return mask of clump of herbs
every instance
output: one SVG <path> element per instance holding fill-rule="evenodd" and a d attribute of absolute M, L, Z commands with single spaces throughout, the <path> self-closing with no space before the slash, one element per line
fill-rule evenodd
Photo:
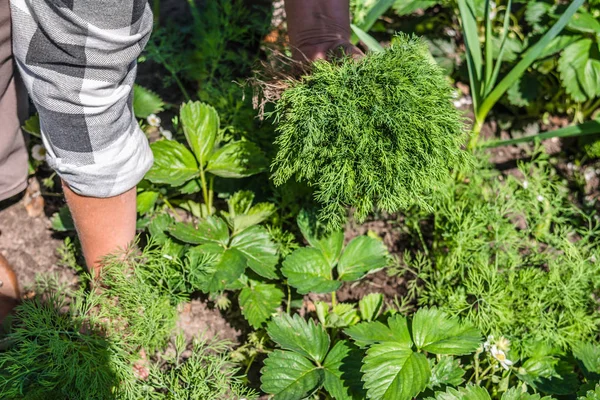
<path fill-rule="evenodd" d="M 445 180 L 434 203 L 435 213 L 417 212 L 407 214 L 407 224 L 421 241 L 422 250 L 405 254 L 405 272 L 413 278 L 410 292 L 418 301 L 418 306 L 433 305 L 470 320 L 485 334 L 504 335 L 527 350 L 527 343 L 541 342 L 566 349 L 577 342 L 596 339 L 600 320 L 597 301 L 600 285 L 598 234 L 600 228 L 597 218 L 584 212 L 570 201 L 567 187 L 550 164 L 547 155 L 534 154 L 534 161 L 519 164 L 520 175 L 503 175 L 491 167 L 486 161 L 463 181 Z"/>
<path fill-rule="evenodd" d="M 314 198 L 322 205 L 319 217 L 331 228 L 340 227 L 345 221 L 347 207 L 353 208 L 355 217 L 360 223 L 375 208 L 391 212 L 403 210 L 413 205 L 429 208 L 432 190 L 440 181 L 444 181 L 453 169 L 460 169 L 468 164 L 469 157 L 461 148 L 465 140 L 462 117 L 451 102 L 453 90 L 440 68 L 430 57 L 426 44 L 420 38 L 398 35 L 386 52 L 370 54 L 358 61 L 348 58 L 336 63 L 317 61 L 313 66 L 312 74 L 292 83 L 276 105 L 277 139 L 278 153 L 273 163 L 274 181 L 279 186 L 294 176 L 298 180 L 305 181 L 315 188 Z"/>
<path fill-rule="evenodd" d="M 139 264 L 149 256 L 143 253 L 108 258 L 99 279 L 95 281 L 88 277 L 83 282 L 93 282 L 92 288 L 81 287 L 74 291 L 57 284 L 38 285 L 38 294 L 33 299 L 25 300 L 16 310 L 12 328 L 2 341 L 7 350 L 0 352 L 0 399 L 45 399 L 49 398 L 88 399 L 132 399 L 142 398 L 133 365 L 139 360 L 141 349 L 153 352 L 166 344 L 175 326 L 176 310 L 173 304 L 139 273 Z"/>

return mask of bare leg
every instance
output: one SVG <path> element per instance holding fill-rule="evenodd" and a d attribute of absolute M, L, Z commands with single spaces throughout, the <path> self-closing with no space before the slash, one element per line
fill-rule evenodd
<path fill-rule="evenodd" d="M 134 240 L 136 228 L 136 187 L 118 196 L 107 198 L 97 198 L 81 196 L 73 192 L 67 185 L 63 183 L 64 192 L 76 226 L 88 268 L 97 274 L 103 257 L 116 251 L 127 248 Z"/>

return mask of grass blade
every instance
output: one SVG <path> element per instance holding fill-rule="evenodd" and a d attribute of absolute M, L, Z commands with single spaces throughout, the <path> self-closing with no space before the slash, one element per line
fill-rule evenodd
<path fill-rule="evenodd" d="M 485 148 L 491 148 L 517 144 L 539 140 L 543 140 L 557 137 L 561 138 L 568 137 L 576 137 L 600 133 L 600 119 L 598 120 L 591 121 L 576 125 L 570 126 L 547 132 L 542 133 L 537 135 L 527 136 L 519 138 L 506 140 L 494 140 L 483 143 L 478 147 Z"/>
<path fill-rule="evenodd" d="M 479 42 L 478 29 L 475 11 L 473 9 L 470 0 L 458 0 L 458 4 L 462 22 L 464 39 L 467 50 L 466 55 L 469 73 L 469 76 L 474 108 L 477 111 L 479 107 L 480 99 L 482 76 L 482 56 L 481 47 Z"/>
<path fill-rule="evenodd" d="M 508 2 L 505 14 L 503 26 L 503 35 L 501 45 L 494 69 L 491 80 L 486 85 L 486 92 L 483 97 L 487 97 L 490 92 L 495 85 L 497 81 L 502 63 L 503 55 L 506 48 L 506 44 L 508 36 L 508 31 L 512 6 L 512 0 L 508 0 Z"/>
<path fill-rule="evenodd" d="M 548 44 L 560 33 L 575 13 L 583 4 L 585 0 L 574 0 L 569 6 L 565 12 L 546 34 L 533 46 L 526 52 L 521 60 L 502 80 L 490 93 L 483 101 L 481 107 L 476 113 L 476 120 L 482 122 L 495 104 L 501 97 L 524 73 L 545 49 Z M 465 2 L 465 0 L 459 0 L 459 4 Z"/>
<path fill-rule="evenodd" d="M 377 52 L 383 52 L 384 50 L 383 46 L 374 38 L 370 35 L 355 25 L 351 23 L 351 27 L 354 33 L 359 39 L 361 41 L 372 51 Z"/>
<path fill-rule="evenodd" d="M 485 92 L 489 92 L 491 87 L 492 74 L 493 70 L 493 55 L 492 28 L 491 5 L 491 0 L 486 0 L 485 5 L 485 74 L 485 78 L 483 84 L 481 87 L 481 97 L 483 98 Z"/>

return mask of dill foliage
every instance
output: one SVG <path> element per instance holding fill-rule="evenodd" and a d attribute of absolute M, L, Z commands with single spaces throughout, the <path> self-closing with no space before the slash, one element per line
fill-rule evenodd
<path fill-rule="evenodd" d="M 56 284 L 38 285 L 36 298 L 25 301 L 17 308 L 13 327 L 3 340 L 9 345 L 6 351 L 0 351 L 0 399 L 68 399 L 72 400 L 101 399 L 139 399 L 143 388 L 134 374 L 133 364 L 138 360 L 141 348 L 151 352 L 165 346 L 175 326 L 176 312 L 174 305 L 138 272 L 139 266 L 150 255 L 143 253 L 138 255 L 128 255 L 125 260 L 115 256 L 107 259 L 101 274 L 102 289 L 88 289 L 83 286 L 74 291 Z"/>
<path fill-rule="evenodd" d="M 360 223 L 375 207 L 392 213 L 416 205 L 428 208 L 433 187 L 440 181 L 444 181 L 451 170 L 464 168 L 469 162 L 468 154 L 460 148 L 466 140 L 462 117 L 451 102 L 453 90 L 440 68 L 429 55 L 426 44 L 415 36 L 397 35 L 388 50 L 381 53 L 371 53 L 359 61 L 347 58 L 337 63 L 318 61 L 314 63 L 311 74 L 291 84 L 276 105 L 275 113 L 278 135 L 277 141 L 278 153 L 272 165 L 275 184 L 280 185 L 292 178 L 306 182 L 315 188 L 315 199 L 322 205 L 319 218 L 328 223 L 329 228 L 339 228 L 345 221 L 347 207 L 354 208 L 354 216 Z"/>
<path fill-rule="evenodd" d="M 417 298 L 419 306 L 436 306 L 472 321 L 483 333 L 511 338 L 515 348 L 528 352 L 539 342 L 565 349 L 579 342 L 596 340 L 600 323 L 597 300 L 600 290 L 600 250 L 598 239 L 600 228 L 596 215 L 580 209 L 570 201 L 568 188 L 550 164 L 547 155 L 534 153 L 533 162 L 519 164 L 520 176 L 502 176 L 485 161 L 464 181 L 448 180 L 440 186 L 440 195 L 434 205 L 436 213 L 417 212 L 406 214 L 407 224 L 422 241 L 423 250 L 404 254 L 405 271 L 415 279 L 409 284 L 409 293 Z"/>

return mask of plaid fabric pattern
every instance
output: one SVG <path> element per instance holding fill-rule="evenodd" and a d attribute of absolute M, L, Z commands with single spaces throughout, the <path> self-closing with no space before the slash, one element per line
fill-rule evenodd
<path fill-rule="evenodd" d="M 143 177 L 152 164 L 152 155 L 146 137 L 139 127 L 132 109 L 133 86 L 136 74 L 136 60 L 146 44 L 152 29 L 152 13 L 146 0 L 11 0 L 14 55 L 24 82 L 39 113 L 43 140 L 48 152 L 47 161 L 76 193 L 87 196 L 108 197 L 123 193 L 135 186 Z"/>

